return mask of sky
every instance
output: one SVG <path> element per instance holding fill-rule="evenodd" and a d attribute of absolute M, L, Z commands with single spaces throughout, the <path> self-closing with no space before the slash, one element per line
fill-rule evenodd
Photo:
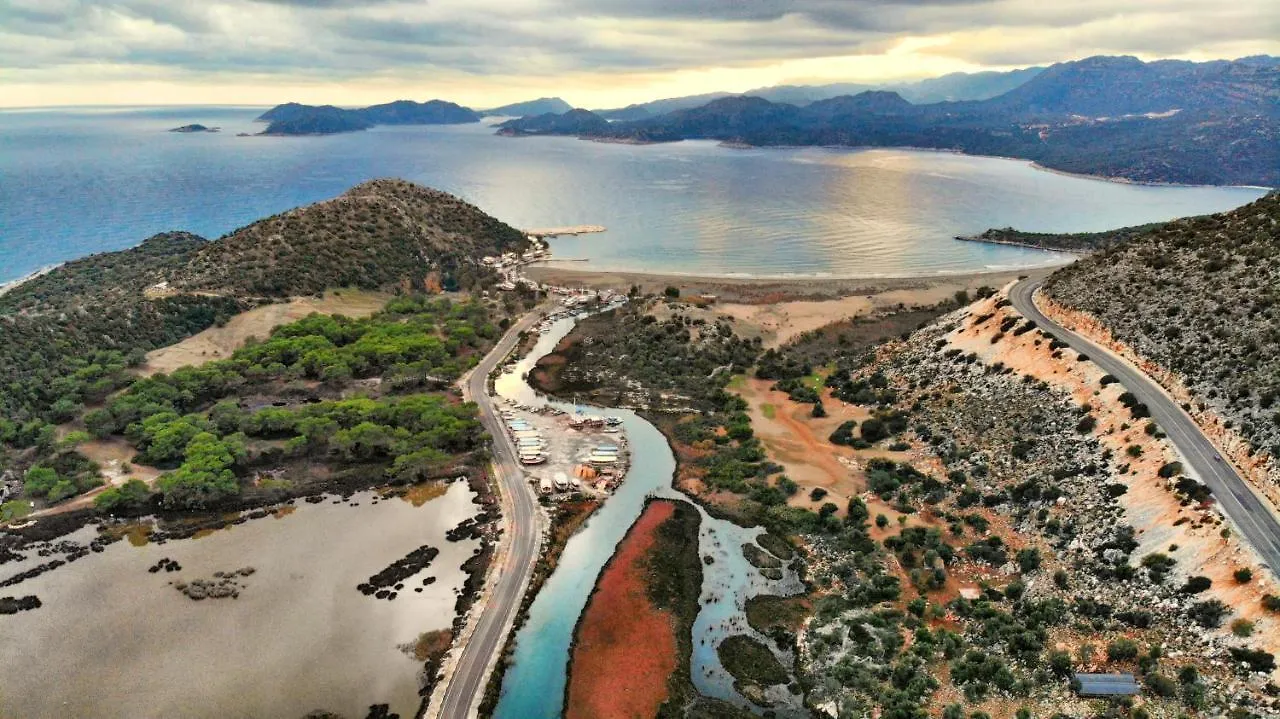
<path fill-rule="evenodd" d="M 1103 54 L 1202 60 L 1280 53 L 1280 2 L 1274 0 L 503 0 L 0 0 L 0 106 L 210 104 L 272 105 L 283 101 L 361 105 L 400 99 L 447 99 L 480 109 L 543 96 L 561 96 L 576 106 L 598 108 L 713 91 L 740 92 L 767 85 L 903 81 L 959 72 L 1011 69 Z"/>

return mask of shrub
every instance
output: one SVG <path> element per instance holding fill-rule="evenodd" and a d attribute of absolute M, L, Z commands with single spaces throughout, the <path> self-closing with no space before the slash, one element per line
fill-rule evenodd
<path fill-rule="evenodd" d="M 850 446 L 854 443 L 853 431 L 857 427 L 858 423 L 853 420 L 843 422 L 835 429 L 828 439 L 834 444 Z"/>
<path fill-rule="evenodd" d="M 1231 630 L 1234 635 L 1238 637 L 1247 637 L 1252 635 L 1255 625 L 1251 621 L 1241 618 L 1233 621 L 1231 625 Z"/>
<path fill-rule="evenodd" d="M 890 435 L 883 421 L 873 417 L 862 422 L 860 431 L 862 439 L 867 442 L 873 443 L 886 438 Z"/>
<path fill-rule="evenodd" d="M 1127 661 L 1135 659 L 1138 654 L 1138 647 L 1136 643 L 1128 639 L 1123 638 L 1110 642 L 1107 646 L 1107 656 L 1110 661 Z"/>
<path fill-rule="evenodd" d="M 1228 650 L 1233 660 L 1247 664 L 1252 672 L 1272 672 L 1276 667 L 1273 654 L 1260 650 L 1233 647 Z"/>
<path fill-rule="evenodd" d="M 1079 422 L 1076 427 L 1077 432 L 1084 434 L 1092 432 L 1097 427 L 1097 419 L 1091 415 L 1089 415 L 1082 418 Z"/>
<path fill-rule="evenodd" d="M 1262 597 L 1261 604 L 1266 610 L 1274 612 L 1280 612 L 1280 596 L 1270 594 L 1266 594 Z"/>
<path fill-rule="evenodd" d="M 1119 381 L 1115 376 L 1110 374 L 1106 374 L 1101 378 L 1100 383 L 1103 387 L 1110 385 Z"/>
<path fill-rule="evenodd" d="M 1178 684 L 1172 679 L 1159 673 L 1150 673 L 1144 678 L 1144 682 L 1149 689 L 1154 693 L 1162 697 L 1170 697 L 1176 695 L 1178 688 Z"/>
<path fill-rule="evenodd" d="M 1197 594 L 1207 590 L 1211 587 L 1212 581 L 1208 578 L 1204 576 L 1194 576 L 1189 578 L 1180 591 L 1189 594 Z"/>
<path fill-rule="evenodd" d="M 1041 557 L 1038 549 L 1034 547 L 1030 547 L 1021 550 L 1017 553 L 1016 557 L 1020 570 L 1024 573 L 1028 573 L 1036 571 L 1041 566 Z"/>
<path fill-rule="evenodd" d="M 1053 650 L 1048 653 L 1047 659 L 1050 670 L 1059 677 L 1065 677 L 1071 674 L 1073 670 L 1073 662 L 1069 653 L 1062 650 Z"/>
<path fill-rule="evenodd" d="M 1223 618 L 1229 613 L 1229 608 L 1218 599 L 1211 599 L 1193 604 L 1188 611 L 1189 617 L 1199 625 L 1206 628 L 1216 628 L 1221 626 Z"/>
<path fill-rule="evenodd" d="M 812 501 L 816 502 L 821 500 L 829 494 L 825 488 L 817 487 L 812 489 L 809 496 Z"/>
<path fill-rule="evenodd" d="M 664 295 L 668 298 L 673 298 L 671 299 L 679 298 L 680 294 L 680 290 L 674 286 L 667 286 L 664 291 Z"/>
<path fill-rule="evenodd" d="M 1234 579 L 1239 583 L 1243 584 L 1251 581 L 1254 576 L 1250 568 L 1238 568 L 1233 574 Z"/>
<path fill-rule="evenodd" d="M 1182 473 L 1183 469 L 1183 465 L 1179 462 L 1175 461 L 1163 465 L 1158 471 L 1158 475 L 1162 478 L 1171 478 Z"/>

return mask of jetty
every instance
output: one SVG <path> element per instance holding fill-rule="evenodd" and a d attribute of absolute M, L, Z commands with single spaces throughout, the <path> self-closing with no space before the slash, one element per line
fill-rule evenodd
<path fill-rule="evenodd" d="M 535 237 L 540 239 L 563 236 L 572 236 L 595 233 L 601 233 L 605 232 L 607 228 L 600 225 L 574 225 L 567 226 L 540 228 L 534 228 L 522 230 L 525 235 Z"/>

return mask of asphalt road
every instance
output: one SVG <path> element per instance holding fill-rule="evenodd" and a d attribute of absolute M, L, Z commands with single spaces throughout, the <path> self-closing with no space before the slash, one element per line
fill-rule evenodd
<path fill-rule="evenodd" d="M 535 498 L 516 459 L 515 449 L 487 392 L 487 378 L 494 369 L 514 348 L 521 332 L 530 328 L 539 320 L 539 313 L 533 312 L 512 327 L 472 372 L 467 384 L 470 396 L 479 406 L 481 422 L 493 438 L 493 464 L 501 492 L 511 499 L 511 512 L 503 541 L 510 545 L 473 634 L 463 648 L 458 662 L 443 695 L 440 716 L 446 719 L 460 719 L 470 715 L 473 702 L 483 690 L 491 661 L 503 647 L 507 627 L 518 610 L 522 597 L 522 590 L 535 565 L 540 530 Z"/>
<path fill-rule="evenodd" d="M 1269 509 L 1267 503 L 1256 494 L 1202 432 L 1191 417 L 1147 375 L 1113 353 L 1064 328 L 1043 315 L 1034 304 L 1033 295 L 1042 283 L 1042 279 L 1028 279 L 1015 284 L 1008 297 L 1018 312 L 1054 334 L 1076 351 L 1084 353 L 1103 370 L 1119 379 L 1122 385 L 1150 408 L 1152 418 L 1168 436 L 1199 479 L 1210 488 L 1217 503 L 1235 526 L 1237 531 L 1258 553 L 1273 575 L 1280 577 L 1280 523 Z"/>

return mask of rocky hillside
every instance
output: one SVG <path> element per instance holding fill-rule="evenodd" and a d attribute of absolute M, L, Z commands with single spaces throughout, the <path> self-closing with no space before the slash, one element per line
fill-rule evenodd
<path fill-rule="evenodd" d="M 526 240 L 520 232 L 452 195 L 401 180 L 383 179 L 360 184 L 339 197 L 261 220 L 212 242 L 197 252 L 183 272 L 171 282 L 176 289 L 273 296 L 313 293 L 334 286 L 355 286 L 368 289 L 396 287 L 405 283 L 421 288 L 432 272 L 439 272 L 445 285 L 476 276 L 479 257 L 521 248 Z"/>
<path fill-rule="evenodd" d="M 1045 286 L 1053 299 L 1094 316 L 1137 353 L 1179 374 L 1196 397 L 1229 422 L 1256 448 L 1280 457 L 1280 310 L 1280 194 L 1273 194 L 1231 212 L 1168 223 L 1127 243 L 1096 254 L 1054 274 Z"/>

